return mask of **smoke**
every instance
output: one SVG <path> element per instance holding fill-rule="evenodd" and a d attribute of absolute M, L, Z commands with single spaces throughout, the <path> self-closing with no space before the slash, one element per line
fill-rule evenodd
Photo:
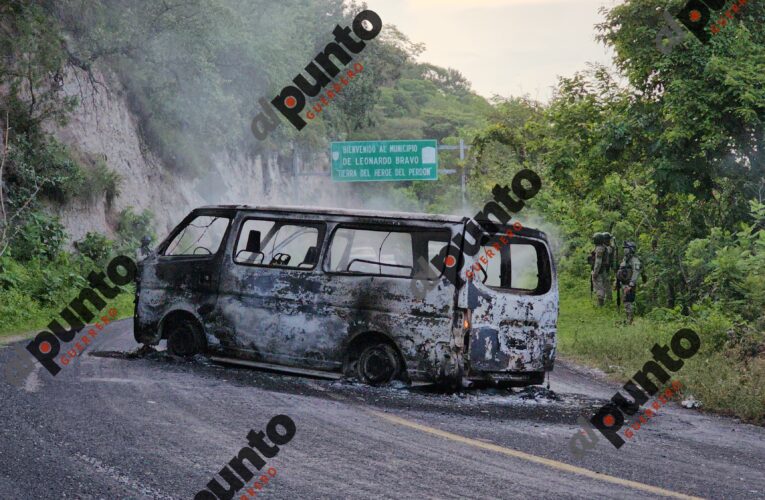
<path fill-rule="evenodd" d="M 293 0 L 283 2 L 226 0 L 213 4 L 191 0 L 177 11 L 167 12 L 155 3 L 139 0 L 141 8 L 129 9 L 119 6 L 98 10 L 98 15 L 78 12 L 69 1 L 62 4 L 61 14 L 73 32 L 95 33 L 106 24 L 118 30 L 111 38 L 130 41 L 124 54 L 111 61 L 123 84 L 149 150 L 158 155 L 163 167 L 158 180 L 173 191 L 173 199 L 153 199 L 151 208 L 169 226 L 192 209 L 204 205 L 285 205 L 382 211 L 419 212 L 434 211 L 421 192 L 401 183 L 357 183 L 333 182 L 329 176 L 329 141 L 337 139 L 328 135 L 324 116 L 297 133 L 280 119 L 281 126 L 265 141 L 258 141 L 249 129 L 253 118 L 261 111 L 258 99 L 278 94 L 331 39 L 334 25 L 349 25 L 352 15 L 342 0 L 300 2 Z M 456 201 L 437 199 L 437 207 L 457 207 L 448 213 L 472 217 L 480 208 L 462 204 L 452 178 L 442 180 L 438 189 L 455 191 Z M 75 43 L 83 54 L 98 52 L 97 37 L 88 35 Z M 350 83 L 361 93 L 363 80 Z M 148 27 L 155 31 L 143 37 Z"/>
<path fill-rule="evenodd" d="M 523 224 L 523 226 L 539 230 L 545 233 L 556 261 L 558 263 L 565 247 L 563 233 L 561 229 L 558 225 L 548 221 L 540 213 L 533 211 L 524 212 L 523 217 L 517 219 Z"/>

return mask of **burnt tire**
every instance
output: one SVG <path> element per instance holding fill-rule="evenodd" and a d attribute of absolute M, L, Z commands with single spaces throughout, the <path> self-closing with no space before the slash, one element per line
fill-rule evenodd
<path fill-rule="evenodd" d="M 356 363 L 356 374 L 363 383 L 375 386 L 389 383 L 398 377 L 402 367 L 400 359 L 394 347 L 386 343 L 375 343 L 367 346 L 362 350 Z"/>
<path fill-rule="evenodd" d="M 201 328 L 195 321 L 188 319 L 174 321 L 169 327 L 167 338 L 167 348 L 169 353 L 176 356 L 188 358 L 204 352 L 205 348 L 205 339 Z"/>

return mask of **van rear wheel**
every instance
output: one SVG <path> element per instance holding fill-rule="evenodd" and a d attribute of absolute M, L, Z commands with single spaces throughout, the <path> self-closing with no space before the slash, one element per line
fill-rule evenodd
<path fill-rule="evenodd" d="M 374 343 L 364 348 L 361 353 L 356 364 L 358 378 L 363 382 L 370 385 L 379 385 L 388 383 L 395 379 L 399 374 L 401 370 L 401 365 L 399 357 L 395 349 L 390 345 L 386 343 Z"/>
<path fill-rule="evenodd" d="M 167 348 L 170 354 L 181 357 L 191 357 L 204 351 L 204 338 L 200 327 L 196 322 L 188 319 L 181 319 L 172 323 L 169 327 L 169 331 L 167 337 Z"/>

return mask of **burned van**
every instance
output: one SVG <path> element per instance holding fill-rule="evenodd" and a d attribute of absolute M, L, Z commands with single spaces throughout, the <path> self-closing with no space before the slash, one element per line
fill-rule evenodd
<path fill-rule="evenodd" d="M 555 356 L 558 295 L 554 264 L 545 234 L 526 227 L 509 234 L 502 248 L 488 247 L 474 257 L 463 256 L 460 267 L 475 270 L 470 280 L 458 287 L 430 262 L 456 236 L 464 233 L 468 217 L 291 207 L 212 206 L 195 209 L 139 265 L 134 328 L 136 341 L 153 346 L 166 338 L 169 352 L 183 357 L 202 353 L 250 365 L 353 377 L 374 385 L 398 379 L 458 385 L 467 380 L 529 385 L 542 383 L 546 371 L 552 370 Z M 428 292 L 417 294 L 417 280 L 428 280 Z"/>

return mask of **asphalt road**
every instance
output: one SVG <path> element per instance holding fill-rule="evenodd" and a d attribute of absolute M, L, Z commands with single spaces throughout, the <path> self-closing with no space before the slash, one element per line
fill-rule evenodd
<path fill-rule="evenodd" d="M 0 499 L 48 498 L 193 498 L 245 445 L 248 432 L 265 430 L 270 418 L 283 413 L 295 421 L 296 433 L 261 470 L 273 467 L 277 474 L 255 494 L 262 498 L 654 498 L 684 495 L 713 498 L 765 498 L 765 430 L 726 418 L 709 416 L 674 405 L 666 407 L 618 451 L 604 439 L 586 456 L 577 460 L 568 449 L 569 438 L 577 431 L 576 417 L 590 414 L 615 392 L 616 387 L 560 362 L 551 379 L 553 395 L 542 389 L 523 391 L 474 390 L 450 395 L 423 388 L 390 387 L 372 388 L 342 381 L 321 380 L 220 365 L 199 359 L 184 362 L 160 353 L 136 359 L 124 356 L 135 349 L 130 320 L 112 323 L 89 350 L 54 377 L 37 369 L 21 390 L 0 381 Z M 14 353 L 1 349 L 0 364 Z M 246 494 L 252 481 L 233 498 Z"/>

